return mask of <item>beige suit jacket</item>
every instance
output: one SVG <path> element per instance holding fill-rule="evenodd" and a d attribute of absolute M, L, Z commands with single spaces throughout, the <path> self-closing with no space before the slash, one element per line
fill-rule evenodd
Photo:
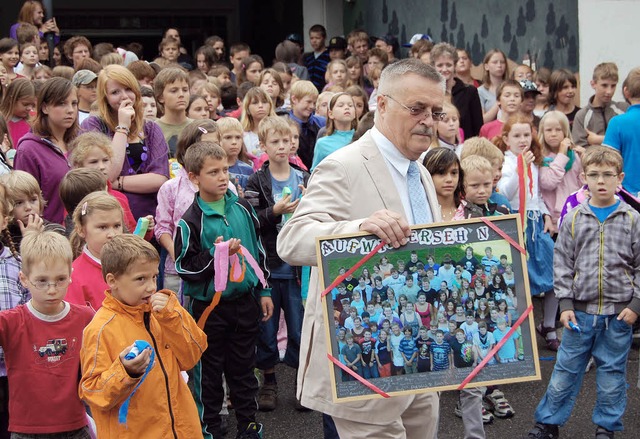
<path fill-rule="evenodd" d="M 303 405 L 339 418 L 351 419 L 381 425 L 397 420 L 418 396 L 414 395 L 382 399 L 333 404 L 329 370 L 332 366 L 327 357 L 328 352 L 321 296 L 321 288 L 318 277 L 315 237 L 324 235 L 357 233 L 362 222 L 374 212 L 384 208 L 404 215 L 404 209 L 386 163 L 369 131 L 359 140 L 330 155 L 317 166 L 309 182 L 307 191 L 295 213 L 278 235 L 277 252 L 283 260 L 294 266 L 312 265 L 310 284 L 303 323 L 298 378 L 298 395 Z M 442 219 L 432 179 L 424 167 L 420 166 L 421 176 L 435 222 Z"/>

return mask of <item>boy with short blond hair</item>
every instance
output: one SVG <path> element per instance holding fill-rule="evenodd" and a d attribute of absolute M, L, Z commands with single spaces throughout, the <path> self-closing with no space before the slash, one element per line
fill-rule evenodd
<path fill-rule="evenodd" d="M 300 126 L 300 133 L 298 155 L 308 170 L 311 168 L 317 136 L 320 129 L 326 125 L 326 118 L 314 114 L 316 101 L 318 97 L 318 91 L 311 81 L 299 80 L 292 85 L 290 90 L 291 110 L 288 116 Z"/>
<path fill-rule="evenodd" d="M 595 66 L 590 84 L 595 93 L 589 100 L 587 104 L 576 113 L 571 130 L 573 140 L 576 145 L 584 147 L 602 144 L 608 124 L 613 117 L 625 113 L 628 107 L 627 102 L 616 102 L 612 100 L 618 81 L 618 69 L 615 63 L 605 62 Z"/>
<path fill-rule="evenodd" d="M 489 160 L 479 155 L 471 155 L 462 159 L 460 167 L 464 174 L 465 199 L 461 202 L 464 206 L 463 212 L 457 213 L 455 219 L 464 219 L 488 216 L 500 215 L 510 213 L 507 209 L 490 201 L 493 189 L 493 184 L 494 168 Z"/>
<path fill-rule="evenodd" d="M 202 437 L 197 409 L 188 387 L 181 375 L 181 370 L 189 370 L 196 364 L 207 347 L 206 335 L 197 326 L 194 320 L 180 305 L 175 293 L 168 290 L 155 291 L 158 272 L 159 255 L 153 246 L 140 237 L 130 234 L 116 236 L 104 245 L 101 255 L 102 274 L 108 286 L 102 306 L 84 332 L 84 339 L 80 354 L 82 362 L 82 377 L 79 394 L 89 406 L 100 438 L 116 438 L 128 435 L 139 437 L 161 437 L 171 431 L 175 437 Z M 132 358 L 126 357 L 138 340 L 145 341 L 151 346 Z M 120 409 L 135 389 L 135 395 L 131 398 L 125 423 L 119 423 Z M 151 364 L 151 354 L 155 357 Z M 149 367 L 150 372 L 143 376 Z"/>
<path fill-rule="evenodd" d="M 164 114 L 160 118 L 155 121 L 160 127 L 163 133 L 165 140 L 169 147 L 170 156 L 175 158 L 178 137 L 182 130 L 193 120 L 187 117 L 186 112 L 190 97 L 189 82 L 188 74 L 181 68 L 173 67 L 163 69 L 156 77 L 153 84 L 155 97 L 158 105 L 158 109 Z"/>
<path fill-rule="evenodd" d="M 254 372 L 256 358 L 255 350 L 259 329 L 257 322 L 269 320 L 273 311 L 270 290 L 260 282 L 261 272 L 268 273 L 265 263 L 265 255 L 260 238 L 260 221 L 249 203 L 228 190 L 228 166 L 226 152 L 219 146 L 210 142 L 199 142 L 188 148 L 183 159 L 190 179 L 199 189 L 193 203 L 178 223 L 175 240 L 176 270 L 183 280 L 183 294 L 192 298 L 188 309 L 207 334 L 208 348 L 193 371 L 194 395 L 202 423 L 202 430 L 206 439 L 222 437 L 220 412 L 224 396 L 222 377 L 223 372 L 234 402 L 239 438 L 261 437 L 262 425 L 256 422 L 256 397 L 258 385 Z M 224 242 L 228 247 L 228 257 L 235 255 L 243 247 L 240 262 L 245 266 L 243 280 L 228 283 L 224 291 L 216 291 L 216 282 L 212 281 L 217 273 L 216 258 L 226 258 L 216 252 L 216 245 Z M 249 254 L 260 263 L 261 270 L 255 271 L 245 260 Z"/>
<path fill-rule="evenodd" d="M 478 155 L 484 157 L 491 163 L 493 170 L 493 189 L 490 200 L 498 205 L 503 207 L 510 211 L 511 207 L 510 203 L 507 197 L 497 191 L 497 184 L 502 176 L 502 168 L 504 161 L 504 153 L 495 145 L 486 138 L 478 137 L 473 137 L 466 140 L 463 144 L 462 150 L 460 154 L 460 161 L 471 155 Z"/>
<path fill-rule="evenodd" d="M 0 313 L 0 342 L 3 348 L 9 388 L 9 430 L 13 437 L 51 437 L 56 436 L 74 439 L 90 439 L 84 407 L 77 393 L 80 364 L 79 350 L 83 329 L 92 320 L 93 312 L 87 307 L 70 304 L 64 301 L 70 279 L 73 256 L 70 244 L 66 238 L 54 232 L 26 232 L 21 245 L 22 266 L 19 275 L 20 283 L 31 292 L 31 299 L 27 293 L 23 299 L 26 303 Z M 55 385 L 51 384 L 55 376 Z"/>
<path fill-rule="evenodd" d="M 309 174 L 289 162 L 291 131 L 286 119 L 278 116 L 267 116 L 258 125 L 258 135 L 261 149 L 267 154 L 268 159 L 256 173 L 250 176 L 246 187 L 245 196 L 257 212 L 260 223 L 260 234 L 265 247 L 270 275 L 268 280 L 272 288 L 271 296 L 274 304 L 274 317 L 262 325 L 257 352 L 257 367 L 264 371 L 264 383 L 258 394 L 258 406 L 261 411 L 275 410 L 277 402 L 277 382 L 274 367 L 280 362 L 277 337 L 280 309 L 284 312 L 287 325 L 288 340 L 284 363 L 296 369 L 299 363 L 299 353 L 303 314 L 304 314 L 300 285 L 300 268 L 288 265 L 279 258 L 276 249 L 277 237 L 280 229 L 295 210 L 303 193 Z"/>
<path fill-rule="evenodd" d="M 622 184 L 625 189 L 635 196 L 640 195 L 640 173 L 636 172 L 640 164 L 640 130 L 637 129 L 640 124 L 640 67 L 636 67 L 630 71 L 623 84 L 623 93 L 625 97 L 631 105 L 625 114 L 612 118 L 608 126 L 603 143 L 605 145 L 613 148 L 621 154 L 623 159 L 623 168 L 625 172 L 625 176 Z"/>
<path fill-rule="evenodd" d="M 598 389 L 592 420 L 597 425 L 595 438 L 614 438 L 614 432 L 623 430 L 622 419 L 626 405 L 626 364 L 632 341 L 632 327 L 640 313 L 640 289 L 636 278 L 640 265 L 640 214 L 615 194 L 624 177 L 622 159 L 614 149 L 592 145 L 583 155 L 583 178 L 587 182 L 590 196 L 566 215 L 561 225 L 554 251 L 554 284 L 556 296 L 559 300 L 560 320 L 565 327 L 555 366 L 547 390 L 535 412 L 536 425 L 529 433 L 529 437 L 558 438 L 558 427 L 568 420 L 575 402 L 588 361 L 593 356 L 597 364 L 596 381 Z"/>

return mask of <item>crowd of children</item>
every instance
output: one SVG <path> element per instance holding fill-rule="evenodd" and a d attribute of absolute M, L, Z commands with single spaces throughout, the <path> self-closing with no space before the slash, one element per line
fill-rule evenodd
<path fill-rule="evenodd" d="M 118 437 L 126 428 L 130 437 L 219 437 L 227 432 L 226 403 L 234 406 L 239 438 L 263 437 L 255 410 L 275 410 L 279 396 L 275 368 L 280 361 L 297 370 L 302 326 L 305 269 L 285 264 L 276 251 L 277 236 L 304 196 L 310 170 L 372 127 L 381 72 L 400 55 L 394 36 L 371 37 L 361 30 L 329 39 L 321 24 L 308 29 L 312 51 L 304 54 L 294 33 L 277 46 L 272 67 L 242 42 L 229 45 L 212 35 L 190 56 L 181 43 L 178 29 L 168 29 L 161 38 L 156 59 L 147 63 L 137 42 L 123 49 L 75 35 L 62 43 L 55 19 L 45 21 L 41 2 L 26 0 L 9 37 L 0 39 L 0 294 L 0 343 L 5 354 L 0 366 L 0 437 L 65 433 L 69 437 Z M 432 65 L 443 76 L 448 98 L 436 119 L 432 147 L 422 158 L 433 179 L 444 222 L 517 212 L 523 214 L 530 294 L 544 296 L 543 315 L 536 329 L 559 358 L 547 393 L 537 409 L 531 437 L 554 437 L 569 415 L 576 391 L 567 386 L 593 356 L 598 367 L 598 384 L 615 386 L 617 394 L 600 395 L 594 416 L 598 438 L 609 438 L 621 428 L 625 387 L 604 375 L 609 367 L 624 376 L 632 326 L 640 309 L 634 276 L 640 260 L 634 237 L 638 214 L 624 202 L 640 194 L 638 116 L 640 69 L 632 69 L 622 85 L 626 102 L 612 101 L 619 78 L 614 62 L 596 65 L 591 82 L 595 94 L 582 109 L 575 104 L 577 80 L 572 72 L 519 65 L 510 73 L 504 52 L 492 48 L 482 62 L 483 80 L 471 78 L 468 52 L 421 36 L 410 41 L 410 55 Z M 347 278 L 332 291 L 339 356 L 344 365 L 365 379 L 474 367 L 500 341 L 520 315 L 511 260 L 490 247 L 449 249 L 447 255 L 413 250 L 403 259 L 385 257 Z M 516 413 L 499 389 L 490 387 L 486 392 L 462 391 L 457 414 L 464 414 L 466 434 L 483 436 L 482 423 L 491 420 L 481 401 L 500 418 Z M 522 361 L 525 354 L 517 330 L 488 365 Z M 615 366 L 612 362 L 613 342 L 599 341 L 601 326 L 615 330 Z M 52 66 L 43 32 L 54 32 L 57 46 Z M 50 372 L 58 375 L 55 392 L 48 383 L 36 384 Z M 557 311 L 565 328 L 562 344 L 556 333 Z M 589 346 L 570 323 L 597 341 Z M 595 277 L 609 270 L 621 271 L 619 276 Z M 286 327 L 286 351 L 279 342 Z M 262 384 L 255 379 L 254 368 L 261 370 Z M 147 225 L 136 237 L 137 224 Z M 183 371 L 191 371 L 187 387 Z"/>

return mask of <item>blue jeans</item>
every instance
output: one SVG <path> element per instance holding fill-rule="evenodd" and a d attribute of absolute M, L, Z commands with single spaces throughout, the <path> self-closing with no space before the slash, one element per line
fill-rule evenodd
<path fill-rule="evenodd" d="M 575 310 L 576 320 L 581 329 L 581 333 L 565 328 L 554 369 L 547 390 L 535 411 L 535 421 L 547 424 L 563 425 L 569 418 L 582 384 L 586 366 L 592 355 L 597 366 L 596 373 L 597 398 L 592 417 L 593 423 L 612 431 L 623 431 L 622 419 L 626 406 L 626 363 L 632 340 L 632 327 L 624 322 L 617 320 L 617 315 L 593 315 Z"/>
<path fill-rule="evenodd" d="M 266 322 L 262 322 L 260 334 L 257 346 L 257 368 L 264 370 L 274 367 L 280 360 L 277 342 L 277 336 L 280 318 L 280 309 L 284 312 L 287 329 L 287 349 L 284 359 L 284 363 L 293 368 L 297 368 L 299 363 L 299 356 L 301 333 L 304 310 L 302 305 L 301 290 L 296 279 L 272 279 L 268 280 L 272 286 L 271 297 L 274 307 L 273 316 Z"/>
<path fill-rule="evenodd" d="M 379 373 L 377 365 L 378 364 L 374 362 L 373 366 L 365 365 L 363 365 L 359 366 L 362 372 L 363 377 L 366 379 L 375 378 L 379 378 Z"/>

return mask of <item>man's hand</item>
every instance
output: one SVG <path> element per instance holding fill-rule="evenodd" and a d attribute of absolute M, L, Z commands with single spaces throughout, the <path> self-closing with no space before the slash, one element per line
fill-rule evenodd
<path fill-rule="evenodd" d="M 261 307 L 263 314 L 263 316 L 262 321 L 265 322 L 269 320 L 272 316 L 273 314 L 274 306 L 271 298 L 269 297 L 261 297 L 260 299 Z"/>
<path fill-rule="evenodd" d="M 635 312 L 628 308 L 624 308 L 619 314 L 617 318 L 618 320 L 622 320 L 626 323 L 631 326 L 632 325 L 636 322 L 638 316 Z"/>
<path fill-rule="evenodd" d="M 360 226 L 360 231 L 364 231 L 375 235 L 385 242 L 396 248 L 406 244 L 411 234 L 411 230 L 408 223 L 401 214 L 387 210 L 380 210 L 375 212 L 365 220 Z"/>
<path fill-rule="evenodd" d="M 169 300 L 169 296 L 166 294 L 158 292 L 152 294 L 150 298 L 149 302 L 153 311 L 158 312 L 165 308 Z"/>
<path fill-rule="evenodd" d="M 124 349 L 119 355 L 120 360 L 129 376 L 133 378 L 137 378 L 141 376 L 145 371 L 150 361 L 151 349 L 145 349 L 138 355 L 134 358 L 130 360 L 125 359 L 125 356 L 128 354 L 135 344 L 132 345 Z"/>
<path fill-rule="evenodd" d="M 571 322 L 575 325 L 578 325 L 576 318 L 575 319 L 575 314 L 573 310 L 566 310 L 562 312 L 560 316 L 560 320 L 564 327 L 568 329 L 573 330 L 568 323 Z"/>

